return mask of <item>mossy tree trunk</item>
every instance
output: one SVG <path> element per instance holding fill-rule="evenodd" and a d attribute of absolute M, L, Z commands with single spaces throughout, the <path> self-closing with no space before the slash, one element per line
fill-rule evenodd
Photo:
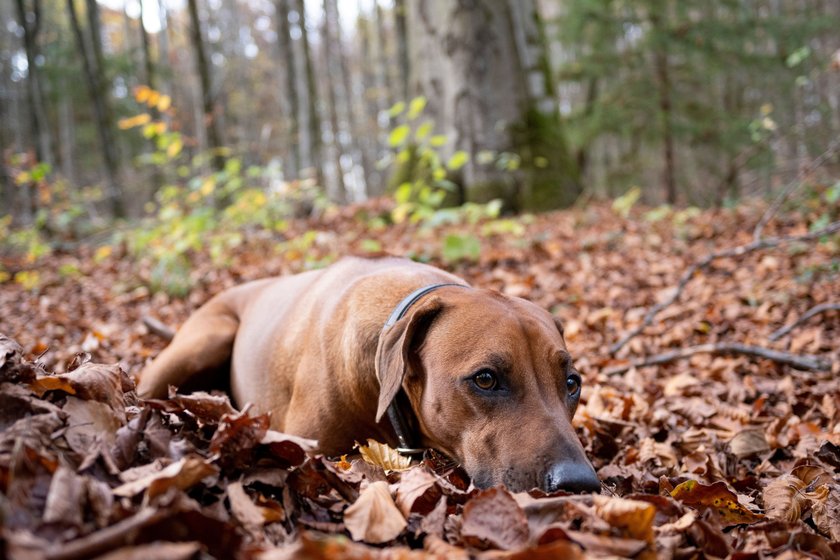
<path fill-rule="evenodd" d="M 437 0 L 409 3 L 409 47 L 411 51 L 411 94 L 424 95 L 428 100 L 427 112 L 434 118 L 437 131 L 448 136 L 444 158 L 458 149 L 470 153 L 470 162 L 461 169 L 468 200 L 480 201 L 501 197 L 514 209 L 541 210 L 570 205 L 581 192 L 577 162 L 570 152 L 558 110 L 548 63 L 548 55 L 535 0 L 494 0 L 485 2 Z M 505 160 L 522 162 L 502 169 L 494 162 L 481 164 L 480 152 L 516 155 Z"/>

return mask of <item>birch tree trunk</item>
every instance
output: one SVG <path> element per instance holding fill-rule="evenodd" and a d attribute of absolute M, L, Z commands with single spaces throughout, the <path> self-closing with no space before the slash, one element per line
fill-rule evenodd
<path fill-rule="evenodd" d="M 472 155 L 460 178 L 467 187 L 467 198 L 473 201 L 502 197 L 511 207 L 532 210 L 547 209 L 571 204 L 581 192 L 577 165 L 569 150 L 552 92 L 552 79 L 543 60 L 549 55 L 538 28 L 539 18 L 534 0 L 494 0 L 489 2 L 430 0 L 423 2 L 409 2 L 408 43 L 411 50 L 411 90 L 428 98 L 428 110 L 435 119 L 438 131 L 444 133 L 449 141 L 444 156 L 462 149 Z M 519 171 L 500 171 L 496 165 L 480 165 L 476 156 L 483 151 L 516 153 L 523 165 Z"/>

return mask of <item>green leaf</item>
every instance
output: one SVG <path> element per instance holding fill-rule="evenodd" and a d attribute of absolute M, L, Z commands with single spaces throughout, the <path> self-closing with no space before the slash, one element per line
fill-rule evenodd
<path fill-rule="evenodd" d="M 806 45 L 801 47 L 789 55 L 786 60 L 786 65 L 790 68 L 797 66 L 810 56 L 811 52 L 810 48 Z"/>
<path fill-rule="evenodd" d="M 442 250 L 442 255 L 445 261 L 450 262 L 454 262 L 462 260 L 468 260 L 477 261 L 480 256 L 481 248 L 480 240 L 476 237 L 468 234 L 450 234 L 445 237 Z"/>
<path fill-rule="evenodd" d="M 401 114 L 406 108 L 406 103 L 403 101 L 398 101 L 389 109 L 388 113 L 389 117 L 394 118 Z"/>
<path fill-rule="evenodd" d="M 456 171 L 464 166 L 469 160 L 469 154 L 463 150 L 459 150 L 454 153 L 449 159 L 447 163 L 447 167 L 452 171 Z"/>
<path fill-rule="evenodd" d="M 421 142 L 430 134 L 433 128 L 433 124 L 432 121 L 426 121 L 421 125 L 420 125 L 415 133 L 415 141 Z"/>
<path fill-rule="evenodd" d="M 641 190 L 638 186 L 634 186 L 623 195 L 615 199 L 612 205 L 613 210 L 622 217 L 627 218 L 632 208 L 641 196 Z"/>
<path fill-rule="evenodd" d="M 447 138 L 446 135 L 435 135 L 431 137 L 429 142 L 430 146 L 435 147 L 435 148 L 444 146 L 447 142 Z"/>
<path fill-rule="evenodd" d="M 393 129 L 389 136 L 389 145 L 392 147 L 397 147 L 402 146 L 405 142 L 410 132 L 410 129 L 408 125 L 403 124 Z"/>
<path fill-rule="evenodd" d="M 408 182 L 404 182 L 395 190 L 394 197 L 395 201 L 399 204 L 407 203 L 411 198 L 412 190 L 412 184 Z"/>
<path fill-rule="evenodd" d="M 408 120 L 413 120 L 419 116 L 423 111 L 425 107 L 427 102 L 426 98 L 422 96 L 418 96 L 411 100 L 410 103 L 408 112 L 406 116 Z"/>

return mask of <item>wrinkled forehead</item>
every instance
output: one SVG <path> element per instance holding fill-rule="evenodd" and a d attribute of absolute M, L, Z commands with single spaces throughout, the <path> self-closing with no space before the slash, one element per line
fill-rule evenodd
<path fill-rule="evenodd" d="M 523 361 L 562 361 L 568 357 L 564 340 L 552 317 L 548 312 L 528 301 L 509 297 L 487 290 L 471 290 L 456 294 L 446 294 L 442 311 L 427 334 L 424 348 L 432 347 L 449 360 L 466 364 L 491 357 L 495 360 L 519 363 Z"/>

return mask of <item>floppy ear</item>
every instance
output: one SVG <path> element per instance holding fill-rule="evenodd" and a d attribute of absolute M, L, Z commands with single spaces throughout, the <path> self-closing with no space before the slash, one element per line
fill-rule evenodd
<path fill-rule="evenodd" d="M 561 320 L 557 317 L 553 315 L 552 314 L 552 318 L 554 322 L 557 329 L 561 335 L 562 336 L 564 336 L 564 327 Z"/>
<path fill-rule="evenodd" d="M 376 374 L 380 384 L 380 391 L 375 421 L 379 422 L 400 389 L 404 378 L 408 371 L 410 354 L 419 345 L 420 339 L 433 319 L 444 306 L 438 297 L 431 297 L 412 308 L 408 314 L 386 329 L 380 334 L 375 361 Z"/>

